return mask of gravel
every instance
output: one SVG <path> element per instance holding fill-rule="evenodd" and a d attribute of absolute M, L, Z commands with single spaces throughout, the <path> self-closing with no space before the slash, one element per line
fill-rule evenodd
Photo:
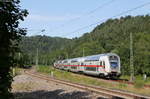
<path fill-rule="evenodd" d="M 76 88 L 69 86 L 61 84 L 54 82 L 47 82 L 46 80 L 42 80 L 38 78 L 32 77 L 28 75 L 24 74 L 20 75 L 19 75 L 15 77 L 14 76 L 14 80 L 12 84 L 12 91 L 15 97 L 15 99 L 102 99 L 98 95 L 91 92 L 90 92 Z"/>

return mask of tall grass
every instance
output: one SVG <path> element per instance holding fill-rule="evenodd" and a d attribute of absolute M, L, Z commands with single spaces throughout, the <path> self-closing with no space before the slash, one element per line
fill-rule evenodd
<path fill-rule="evenodd" d="M 144 79 L 143 79 L 142 75 L 138 75 L 140 76 L 136 76 L 136 78 L 134 82 L 135 89 L 136 88 L 143 88 L 145 83 Z"/>
<path fill-rule="evenodd" d="M 108 83 L 99 82 L 99 80 L 94 79 L 90 77 L 83 76 L 77 75 L 73 73 L 61 70 L 55 69 L 53 67 L 43 66 L 39 66 L 38 68 L 38 72 L 41 72 L 46 73 L 50 75 L 51 75 L 52 71 L 53 72 L 53 76 L 60 79 L 64 80 L 68 80 L 69 81 L 78 83 L 87 84 L 92 85 L 90 84 L 95 85 L 99 85 L 97 86 L 102 85 L 100 86 L 105 85 Z"/>
<path fill-rule="evenodd" d="M 49 73 L 51 73 L 52 70 L 53 69 L 47 66 L 38 66 L 37 69 L 38 72 Z"/>

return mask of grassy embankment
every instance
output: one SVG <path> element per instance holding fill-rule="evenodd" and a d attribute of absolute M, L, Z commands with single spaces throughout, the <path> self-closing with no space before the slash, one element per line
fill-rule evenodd
<path fill-rule="evenodd" d="M 53 72 L 53 76 L 59 79 L 65 80 L 73 82 L 85 84 L 89 85 L 93 85 L 98 86 L 105 87 L 109 88 L 114 89 L 122 90 L 131 92 L 145 95 L 150 95 L 150 89 L 146 88 L 143 88 L 143 86 L 145 82 L 143 80 L 139 79 L 138 78 L 135 82 L 135 85 L 133 86 L 125 84 L 120 83 L 116 83 L 104 81 L 99 79 L 88 76 L 81 75 L 77 75 L 77 74 L 61 70 L 56 69 L 52 67 L 44 66 L 39 66 L 38 68 L 38 72 L 41 72 L 46 74 L 51 75 L 52 71 Z M 123 76 L 122 78 L 124 78 Z"/>
<path fill-rule="evenodd" d="M 147 77 L 147 78 L 144 82 L 143 75 L 140 75 L 135 77 L 135 83 L 134 81 L 135 85 L 139 83 L 143 84 L 144 85 L 145 84 L 150 85 L 150 77 Z M 127 76 L 122 76 L 119 78 L 124 79 L 130 80 L 130 76 L 129 76 L 125 75 Z"/>

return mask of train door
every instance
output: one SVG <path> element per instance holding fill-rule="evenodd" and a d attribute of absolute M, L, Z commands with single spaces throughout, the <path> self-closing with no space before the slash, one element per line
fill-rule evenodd
<path fill-rule="evenodd" d="M 100 59 L 99 64 L 98 70 L 101 74 L 102 70 L 102 61 Z"/>
<path fill-rule="evenodd" d="M 99 65 L 100 67 L 100 62 L 98 61 L 95 62 L 96 68 L 96 72 L 99 72 L 99 67 L 100 69 Z"/>
<path fill-rule="evenodd" d="M 99 65 L 99 71 L 102 73 L 104 73 L 105 69 L 105 61 L 104 60 L 100 60 Z"/>
<path fill-rule="evenodd" d="M 102 65 L 103 63 L 102 67 L 105 71 L 105 61 L 102 61 Z"/>
<path fill-rule="evenodd" d="M 82 62 L 81 61 L 80 70 L 81 71 L 83 72 L 85 69 L 84 63 Z"/>

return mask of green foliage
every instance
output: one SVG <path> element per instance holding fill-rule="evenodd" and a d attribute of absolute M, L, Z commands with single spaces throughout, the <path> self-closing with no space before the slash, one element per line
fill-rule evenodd
<path fill-rule="evenodd" d="M 130 62 L 129 64 L 130 56 L 130 34 L 132 31 L 133 35 L 133 42 L 134 62 L 134 67 L 135 75 L 143 74 L 145 73 L 148 75 L 150 75 L 150 60 L 149 62 L 150 56 L 150 45 L 149 47 L 150 41 L 150 28 L 147 27 L 150 27 L 149 21 L 150 23 L 150 16 L 148 15 L 144 16 L 139 16 L 133 17 L 129 16 L 125 17 L 121 17 L 120 19 L 111 19 L 101 24 L 94 29 L 91 33 L 87 33 L 81 37 L 74 40 L 72 46 L 72 50 L 69 54 L 70 57 L 79 57 L 83 56 L 83 48 L 85 56 L 90 55 L 103 53 L 107 53 L 111 52 L 116 53 L 120 56 L 121 60 L 121 70 L 123 75 L 129 75 L 130 73 Z"/>
<path fill-rule="evenodd" d="M 134 80 L 134 84 L 135 88 L 143 88 L 145 83 L 145 82 L 141 76 L 137 76 L 135 82 Z"/>
<path fill-rule="evenodd" d="M 46 61 L 49 63 L 47 64 L 52 64 L 54 61 L 62 59 L 78 57 L 86 56 L 96 54 L 106 53 L 113 52 L 111 53 L 116 53 L 120 56 L 121 60 L 121 70 L 123 75 L 129 75 L 130 73 L 130 33 L 134 34 L 133 35 L 133 51 L 134 57 L 133 55 L 134 61 L 134 67 L 135 75 L 145 74 L 150 75 L 150 45 L 149 47 L 150 41 L 150 26 L 149 21 L 150 23 L 150 18 L 149 14 L 144 16 L 136 16 L 134 17 L 130 16 L 122 17 L 119 19 L 110 19 L 107 21 L 97 26 L 92 32 L 88 33 L 86 33 L 82 36 L 78 38 L 77 37 L 72 39 L 67 41 L 69 42 L 59 43 L 61 45 L 56 45 L 61 47 L 58 47 L 54 50 L 49 49 L 52 47 L 45 44 L 40 44 L 46 47 L 50 47 L 50 48 L 47 48 L 50 52 L 43 50 L 45 49 L 41 49 L 42 52 L 42 50 L 46 53 L 42 53 L 40 56 L 41 65 L 45 63 L 41 61 Z M 33 52 L 32 52 L 33 48 L 26 48 L 27 44 L 23 44 L 23 49 L 25 50 L 29 50 L 26 52 L 30 53 L 35 53 L 35 47 Z M 26 40 L 32 44 L 29 47 L 36 45 L 31 43 L 30 40 Z"/>
<path fill-rule="evenodd" d="M 50 67 L 46 66 L 38 66 L 37 69 L 38 72 L 51 73 L 51 71 Z"/>
<path fill-rule="evenodd" d="M 18 52 L 18 43 L 20 40 L 22 35 L 25 35 L 26 30 L 18 27 L 19 23 L 19 22 L 24 20 L 24 17 L 26 17 L 28 13 L 26 10 L 20 9 L 19 3 L 21 2 L 18 0 L 12 0 L 9 2 L 4 2 L 0 1 L 0 54 L 1 52 L 0 59 L 0 99 L 7 99 L 12 98 L 12 94 L 10 94 L 11 88 L 12 76 L 10 71 L 12 66 L 13 66 L 15 61 L 14 60 L 14 55 L 17 50 Z"/>
<path fill-rule="evenodd" d="M 38 47 L 39 64 L 42 64 L 47 65 L 52 64 L 55 60 L 54 56 L 55 57 L 58 58 L 60 54 L 61 53 L 57 50 L 59 49 L 61 49 L 59 50 L 64 49 L 65 45 L 69 44 L 71 40 L 69 39 L 56 37 L 42 36 L 38 35 L 40 36 L 23 37 L 21 42 L 20 43 L 20 47 L 22 54 L 21 52 L 22 63 L 25 64 L 35 64 L 35 61 L 37 52 L 36 52 Z"/>
<path fill-rule="evenodd" d="M 74 73 L 62 70 L 56 69 L 51 66 L 39 66 L 38 69 L 38 71 L 44 73 L 45 75 L 50 76 L 53 71 L 53 77 L 57 78 L 58 79 L 64 80 L 72 82 L 77 83 L 88 85 L 97 86 L 107 88 L 113 89 L 113 90 L 115 89 L 125 91 L 131 92 L 139 94 L 148 95 L 150 94 L 150 90 L 146 88 L 140 88 L 140 90 L 138 86 L 138 88 L 134 86 L 123 83 L 108 82 L 108 81 L 103 80 L 88 76 L 76 74 Z M 138 76 L 137 78 L 139 78 Z"/>
<path fill-rule="evenodd" d="M 74 73 L 69 72 L 61 70 L 55 69 L 53 67 L 43 66 L 39 66 L 38 68 L 38 72 L 46 73 L 46 74 L 50 75 L 51 73 L 52 72 L 53 72 L 53 76 L 56 78 L 64 80 L 67 80 L 73 82 L 81 83 L 85 84 L 98 85 L 104 85 L 104 83 L 94 79 L 95 78 L 89 78 L 85 76 L 75 75 L 74 74 Z M 107 85 L 106 83 L 105 85 Z"/>
<path fill-rule="evenodd" d="M 130 76 L 128 75 L 122 75 L 121 74 L 120 79 L 126 80 L 130 80 Z"/>
<path fill-rule="evenodd" d="M 127 84 L 123 83 L 119 83 L 118 87 L 119 86 L 121 88 L 126 88 L 127 86 Z"/>
<path fill-rule="evenodd" d="M 14 67 L 12 71 L 14 72 L 12 72 L 13 74 L 12 73 L 13 77 L 19 75 L 20 75 L 22 70 L 19 68 L 15 67 L 15 69 Z"/>

